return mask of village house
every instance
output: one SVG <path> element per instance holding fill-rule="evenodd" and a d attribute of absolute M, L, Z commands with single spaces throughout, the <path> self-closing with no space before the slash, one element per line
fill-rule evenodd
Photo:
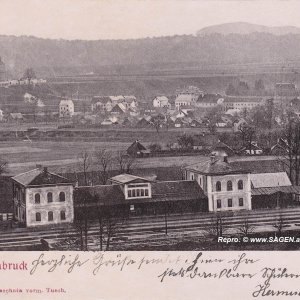
<path fill-rule="evenodd" d="M 218 137 L 217 135 L 209 134 L 199 134 L 193 136 L 193 149 L 196 150 L 207 150 L 211 151 L 213 146 L 216 145 L 219 141 Z"/>
<path fill-rule="evenodd" d="M 290 148 L 288 143 L 286 139 L 280 138 L 277 141 L 277 143 L 271 147 L 270 154 L 273 155 L 288 155 L 289 151 L 290 153 Z"/>
<path fill-rule="evenodd" d="M 73 222 L 74 217 L 73 196 L 73 183 L 61 176 L 50 172 L 45 168 L 38 168 L 12 177 L 13 187 L 13 211 L 14 219 L 28 227 L 33 226 L 55 224 Z"/>
<path fill-rule="evenodd" d="M 158 108 L 162 108 L 166 107 L 167 108 L 171 108 L 171 104 L 169 103 L 169 99 L 165 96 L 158 96 L 153 99 L 153 107 Z"/>
<path fill-rule="evenodd" d="M 182 109 L 180 108 L 183 107 L 187 107 L 194 106 L 195 104 L 195 99 L 194 95 L 190 94 L 180 94 L 176 97 L 175 102 L 175 108 L 178 110 Z"/>
<path fill-rule="evenodd" d="M 149 150 L 137 140 L 131 144 L 128 148 L 126 153 L 132 157 L 140 157 L 149 156 L 150 154 L 150 150 Z"/>
<path fill-rule="evenodd" d="M 176 90 L 176 96 L 180 95 L 192 95 L 194 100 L 196 101 L 197 100 L 199 96 L 203 96 L 204 94 L 204 92 L 197 87 L 195 86 L 187 86 L 182 89 L 180 89 Z"/>
<path fill-rule="evenodd" d="M 210 108 L 215 107 L 218 105 L 222 105 L 224 101 L 224 98 L 219 94 L 203 94 L 205 95 L 200 95 L 195 104 L 196 107 L 199 108 Z"/>
<path fill-rule="evenodd" d="M 239 151 L 240 154 L 247 155 L 262 155 L 263 153 L 263 149 L 258 146 L 257 143 L 258 142 L 252 142 L 250 143 L 249 143 Z"/>
<path fill-rule="evenodd" d="M 112 102 L 110 98 L 107 96 L 94 96 L 91 101 L 91 110 L 94 111 L 98 111 L 103 113 L 108 112 L 110 112 L 113 106 L 112 107 Z"/>
<path fill-rule="evenodd" d="M 263 97 L 249 96 L 226 96 L 223 103 L 226 109 L 226 110 L 231 109 L 235 109 L 240 111 L 243 109 L 251 109 L 257 106 L 262 105 L 263 105 L 265 100 Z"/>
<path fill-rule="evenodd" d="M 74 102 L 71 100 L 61 100 L 59 104 L 59 117 L 62 118 L 68 117 L 72 117 L 74 113 Z"/>
<path fill-rule="evenodd" d="M 295 97 L 296 95 L 296 85 L 292 83 L 276 83 L 275 86 L 275 97 L 278 96 L 278 97 L 285 96 Z"/>
<path fill-rule="evenodd" d="M 136 110 L 138 107 L 138 105 L 136 97 L 132 95 L 126 96 L 125 94 L 124 99 L 122 102 L 126 109 L 129 110 L 127 109 Z"/>

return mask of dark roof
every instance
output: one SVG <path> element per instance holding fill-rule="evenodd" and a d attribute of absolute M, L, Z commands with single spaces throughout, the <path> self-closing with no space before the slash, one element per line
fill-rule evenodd
<path fill-rule="evenodd" d="M 211 147 L 217 143 L 218 143 L 218 137 L 217 135 L 209 134 L 204 135 L 204 134 L 202 135 L 194 135 L 193 137 L 194 145 L 197 146 L 204 146 Z"/>
<path fill-rule="evenodd" d="M 148 121 L 144 118 L 143 118 L 137 122 L 136 125 L 136 126 L 141 127 L 147 127 L 151 125 L 149 121 Z"/>
<path fill-rule="evenodd" d="M 223 98 L 222 95 L 218 94 L 205 94 L 202 98 L 202 95 L 199 96 L 197 102 L 211 102 L 216 103 L 218 99 Z"/>
<path fill-rule="evenodd" d="M 250 96 L 226 96 L 224 100 L 225 103 L 232 102 L 255 102 L 257 103 L 262 102 L 263 98 L 264 97 Z"/>
<path fill-rule="evenodd" d="M 214 157 L 213 159 L 209 158 L 208 160 L 185 167 L 185 169 L 192 170 L 196 171 L 202 174 L 213 175 L 237 174 L 241 174 L 250 173 L 250 171 L 238 165 L 232 163 L 226 162 L 223 159 Z"/>
<path fill-rule="evenodd" d="M 68 184 L 69 185 L 73 184 L 70 180 L 62 176 L 52 173 L 48 172 L 47 168 L 42 169 L 38 168 L 28 172 L 17 175 L 11 178 L 15 181 L 27 187 L 34 186 L 55 185 L 64 185 Z"/>
<path fill-rule="evenodd" d="M 246 160 L 242 161 L 235 161 L 230 163 L 237 168 L 242 168 L 247 169 L 251 171 L 251 173 L 272 173 L 281 172 L 285 171 L 284 165 L 282 162 L 275 160 Z"/>
<path fill-rule="evenodd" d="M 206 198 L 206 197 L 203 191 L 200 187 L 197 182 L 193 181 L 166 181 L 162 182 L 156 182 L 152 184 L 152 198 L 157 201 L 165 200 L 171 201 L 184 200 L 191 200 L 202 199 Z"/>
<path fill-rule="evenodd" d="M 112 108 L 111 113 L 119 113 L 123 114 L 124 112 L 118 104 L 117 104 Z"/>
<path fill-rule="evenodd" d="M 263 149 L 255 144 L 251 143 L 251 147 L 250 144 L 249 142 L 245 147 L 242 147 L 242 149 L 240 151 L 250 150 L 250 147 L 252 151 L 253 150 L 261 150 Z"/>
<path fill-rule="evenodd" d="M 89 205 L 93 206 L 97 203 L 100 205 L 111 205 L 124 204 L 125 198 L 123 193 L 119 185 L 101 185 L 97 186 L 90 186 L 76 187 L 74 190 L 74 205 L 79 206 L 84 202 L 88 207 Z"/>
<path fill-rule="evenodd" d="M 232 155 L 235 153 L 233 149 L 231 147 L 224 143 L 220 141 L 218 141 L 214 146 L 213 144 L 212 151 L 213 152 L 224 151 L 226 154 L 231 156 Z"/>
<path fill-rule="evenodd" d="M 251 195 L 253 196 L 266 195 L 270 195 L 274 194 L 278 192 L 287 193 L 289 194 L 290 193 L 300 194 L 300 186 L 278 186 L 276 187 L 257 188 L 252 189 L 251 191 Z"/>
<path fill-rule="evenodd" d="M 87 206 L 93 206 L 97 203 L 100 205 L 116 205 L 136 203 L 169 201 L 184 201 L 206 199 L 206 197 L 199 185 L 194 181 L 165 181 L 163 182 L 155 182 L 151 183 L 152 189 L 152 198 L 139 198 L 127 200 L 126 201 L 120 185 L 110 185 L 92 186 L 76 187 L 74 193 L 74 202 L 76 206 L 80 206 L 83 198 Z"/>
<path fill-rule="evenodd" d="M 95 103 L 102 102 L 100 103 L 105 104 L 109 101 L 111 101 L 111 99 L 107 96 L 95 96 L 93 97 L 91 102 L 94 104 Z"/>
<path fill-rule="evenodd" d="M 277 88 L 283 88 L 281 87 L 288 88 L 286 87 L 290 88 L 295 89 L 295 84 L 291 83 L 276 83 L 275 86 Z"/>
<path fill-rule="evenodd" d="M 137 140 L 134 142 L 128 147 L 127 152 L 127 153 L 131 154 L 129 153 L 135 153 L 140 152 L 144 150 L 147 150 L 146 147 L 145 147 Z"/>

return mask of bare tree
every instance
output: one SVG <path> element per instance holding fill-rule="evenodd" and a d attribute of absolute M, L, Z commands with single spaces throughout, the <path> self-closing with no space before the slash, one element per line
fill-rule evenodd
<path fill-rule="evenodd" d="M 253 234 L 253 232 L 255 228 L 249 221 L 248 217 L 246 217 L 243 221 L 241 225 L 237 228 L 237 233 L 241 235 L 242 236 L 249 236 L 252 232 Z"/>
<path fill-rule="evenodd" d="M 251 155 L 253 142 L 256 134 L 255 126 L 245 125 L 240 127 L 240 132 L 242 136 L 243 145 L 245 146 L 249 146 L 249 151 Z"/>
<path fill-rule="evenodd" d="M 89 185 L 88 175 L 88 171 L 89 171 L 92 164 L 92 158 L 89 152 L 85 151 L 84 151 L 80 153 L 78 157 L 79 159 L 79 167 L 81 172 L 83 172 L 84 178 L 84 183 L 86 186 Z"/>
<path fill-rule="evenodd" d="M 162 128 L 165 123 L 165 117 L 161 115 L 156 115 L 158 116 L 154 116 L 151 121 L 153 125 L 156 130 L 156 131 L 158 135 L 161 128 Z"/>
<path fill-rule="evenodd" d="M 90 225 L 90 220 L 91 216 L 90 215 L 91 211 L 89 203 L 93 201 L 93 197 L 87 190 L 81 189 L 83 190 L 77 190 L 73 193 L 77 193 L 76 197 L 78 200 L 78 205 L 75 216 L 74 221 L 74 225 L 76 230 L 78 231 L 80 240 L 80 246 L 81 250 L 87 251 L 88 249 L 88 237 Z"/>
<path fill-rule="evenodd" d="M 102 150 L 100 150 L 96 151 L 95 155 L 96 159 L 96 163 L 99 169 L 98 171 L 98 175 L 100 179 L 101 183 L 101 184 L 105 185 L 106 184 L 108 179 L 109 179 L 109 175 L 112 167 L 112 163 L 113 159 L 112 152 L 108 150 L 104 149 Z"/>
<path fill-rule="evenodd" d="M 219 214 L 213 217 L 212 217 L 209 223 L 204 231 L 204 236 L 208 238 L 211 238 L 215 240 L 219 237 L 223 236 L 226 231 L 226 228 L 224 227 L 225 221 L 225 219 L 223 215 Z"/>
<path fill-rule="evenodd" d="M 279 236 L 281 235 L 284 227 L 285 227 L 284 222 L 285 222 L 284 218 L 282 214 L 280 214 L 276 219 L 274 225 L 273 225 L 276 229 Z"/>
<path fill-rule="evenodd" d="M 287 167 L 290 179 L 295 185 L 300 185 L 300 123 L 297 119 L 289 118 L 288 122 L 283 135 L 283 140 L 286 142 L 284 147 L 286 151 L 284 155 L 283 153 L 280 158 L 281 162 Z"/>
<path fill-rule="evenodd" d="M 127 153 L 121 152 L 119 151 L 117 154 L 116 160 L 119 167 L 119 170 L 121 174 L 124 173 L 130 174 L 132 171 L 136 164 L 136 158 L 134 157 L 129 156 Z"/>
<path fill-rule="evenodd" d="M 104 232 L 105 236 L 104 238 L 106 245 L 106 250 L 107 252 L 110 248 L 111 242 L 113 237 L 115 237 L 119 231 L 126 222 L 128 218 L 128 214 L 126 210 L 123 209 L 125 208 L 112 208 L 108 206 L 105 207 L 105 212 L 103 220 L 104 222 Z"/>

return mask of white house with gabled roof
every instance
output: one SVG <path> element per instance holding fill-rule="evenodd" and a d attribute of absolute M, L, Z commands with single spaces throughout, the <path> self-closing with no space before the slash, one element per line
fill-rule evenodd
<path fill-rule="evenodd" d="M 74 102 L 72 100 L 68 99 L 69 100 L 61 100 L 59 104 L 59 117 L 63 118 L 66 117 L 72 117 L 74 114 Z"/>
<path fill-rule="evenodd" d="M 43 225 L 66 223 L 73 222 L 74 218 L 73 195 L 73 183 L 65 177 L 50 172 L 45 168 L 38 168 L 12 177 L 13 187 L 13 213 L 14 219 L 28 227 Z"/>

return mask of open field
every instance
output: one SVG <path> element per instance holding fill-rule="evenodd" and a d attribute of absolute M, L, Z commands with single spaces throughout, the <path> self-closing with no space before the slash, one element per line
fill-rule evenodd
<path fill-rule="evenodd" d="M 41 164 L 50 167 L 51 170 L 57 172 L 71 172 L 78 169 L 78 157 L 81 152 L 86 151 L 93 152 L 100 149 L 109 149 L 115 153 L 118 151 L 125 151 L 132 142 L 117 142 L 105 141 L 94 142 L 72 141 L 34 141 L 30 142 L 20 141 L 11 141 L 7 142 L 1 142 L 0 149 L 0 157 L 8 162 L 8 170 L 10 175 L 16 174 L 20 172 L 24 172 L 36 167 L 36 164 Z M 200 155 L 198 156 L 157 157 L 141 158 L 136 160 L 136 164 L 137 168 L 148 168 L 180 166 L 187 164 L 192 164 L 208 158 Z M 252 157 L 238 157 L 231 157 L 232 161 L 237 160 L 271 160 L 275 157 L 266 156 Z"/>

